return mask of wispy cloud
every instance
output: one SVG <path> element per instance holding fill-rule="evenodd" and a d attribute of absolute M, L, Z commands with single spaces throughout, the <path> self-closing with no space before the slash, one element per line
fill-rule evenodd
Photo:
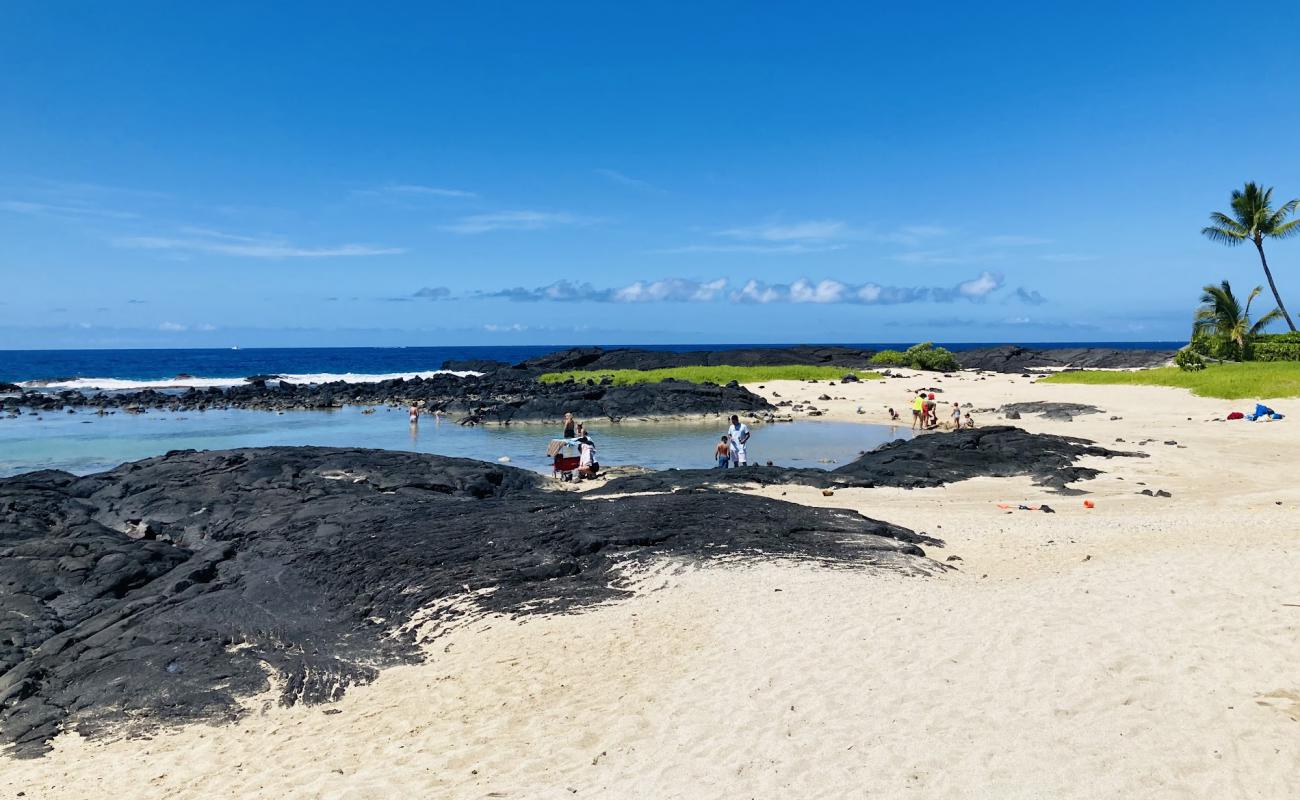
<path fill-rule="evenodd" d="M 599 175 L 616 184 L 642 191 L 663 194 L 664 190 L 644 180 L 632 177 L 614 169 L 602 168 L 594 171 Z"/>
<path fill-rule="evenodd" d="M 194 325 L 183 324 L 169 321 L 165 321 L 158 325 L 158 330 L 165 332 L 183 332 L 188 331 L 211 332 L 219 329 L 214 325 L 205 323 Z"/>
<path fill-rule="evenodd" d="M 376 187 L 355 190 L 354 194 L 367 197 L 428 198 L 455 198 L 468 199 L 477 198 L 478 194 L 474 192 L 460 189 L 405 183 L 391 183 Z"/>
<path fill-rule="evenodd" d="M 92 218 L 126 220 L 139 218 L 137 214 L 85 205 L 56 204 L 16 200 L 0 201 L 0 209 L 7 212 L 32 216 L 61 218 L 66 219 L 79 219 Z"/>
<path fill-rule="evenodd" d="M 469 215 L 441 227 L 446 231 L 459 234 L 480 234 L 499 230 L 520 231 L 532 231 L 564 226 L 583 226 L 593 224 L 598 221 L 594 218 L 586 217 L 563 212 L 546 212 L 530 210 L 516 210 Z"/>
<path fill-rule="evenodd" d="M 244 236 L 199 228 L 181 228 L 179 236 L 131 236 L 112 239 L 111 243 L 116 247 L 182 253 L 202 253 L 273 260 L 308 258 L 362 257 L 402 254 L 406 249 L 362 244 L 345 244 L 322 247 L 305 247 L 280 239 Z"/>
<path fill-rule="evenodd" d="M 934 225 L 916 225 L 882 231 L 875 228 L 854 226 L 841 219 L 812 219 L 795 221 L 775 220 L 752 225 L 732 227 L 714 231 L 712 236 L 732 240 L 731 243 L 697 243 L 658 250 L 663 253 L 734 253 L 757 254 L 803 254 L 844 249 L 854 243 L 865 242 L 915 247 L 925 242 L 951 234 L 949 229 Z"/>
<path fill-rule="evenodd" d="M 800 243 L 780 244 L 737 243 L 733 244 L 697 244 L 661 249 L 653 252 L 667 254 L 713 253 L 760 254 L 803 254 L 841 250 L 845 248 L 845 244 L 808 244 Z"/>
<path fill-rule="evenodd" d="M 973 264 L 1004 260 L 1009 257 L 1007 251 L 1022 248 L 1031 248 L 1049 244 L 1052 240 L 1036 236 L 1019 234 L 997 234 L 946 242 L 946 246 L 916 249 L 921 244 L 921 240 L 899 241 L 913 248 L 891 256 L 891 260 L 911 264 Z"/>
<path fill-rule="evenodd" d="M 995 247 L 1026 247 L 1050 244 L 1052 240 L 1031 235 L 1009 234 L 986 236 L 980 239 L 977 243 Z"/>
<path fill-rule="evenodd" d="M 716 235 L 741 240 L 754 240 L 772 242 L 817 242 L 830 240 L 844 235 L 848 229 L 846 223 L 839 220 L 812 220 L 803 222 L 785 223 L 772 223 L 755 226 L 731 228 L 718 231 Z"/>
<path fill-rule="evenodd" d="M 1041 256 L 1042 261 L 1057 263 L 1080 263 L 1098 260 L 1099 256 L 1073 253 L 1052 253 Z"/>

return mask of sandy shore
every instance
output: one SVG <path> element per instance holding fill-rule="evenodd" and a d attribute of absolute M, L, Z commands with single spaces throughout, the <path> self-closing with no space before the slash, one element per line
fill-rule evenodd
<path fill-rule="evenodd" d="M 921 579 L 776 561 L 699 568 L 670 562 L 638 578 L 643 591 L 630 600 L 566 616 L 475 620 L 443 636 L 424 665 L 391 669 L 330 707 L 284 709 L 257 697 L 239 725 L 193 725 L 145 739 L 87 742 L 66 734 L 44 759 L 0 762 L 0 797 L 350 797 L 556 798 L 1075 797 L 1300 797 L 1300 446 L 1300 400 L 1269 401 L 1290 418 L 1267 424 L 1209 421 L 1248 404 L 1197 398 L 1173 388 L 1038 385 L 1023 377 L 963 375 L 841 385 L 770 382 L 760 392 L 817 406 L 827 418 L 885 423 L 887 405 L 908 416 L 909 389 L 943 387 L 942 399 L 986 408 L 1032 400 L 1090 403 L 1106 411 L 1064 423 L 1026 414 L 1017 424 L 1029 430 L 1079 436 L 1150 457 L 1093 461 L 1106 474 L 1080 485 L 1097 507 L 1085 510 L 1080 497 L 1054 496 L 1022 479 L 976 479 L 932 490 L 841 490 L 828 497 L 806 486 L 758 489 L 791 501 L 851 508 L 943 538 L 928 554 L 956 569 Z M 1169 499 L 1137 495 L 1142 488 L 1168 490 Z M 1056 514 L 1014 509 L 1046 502 Z"/>

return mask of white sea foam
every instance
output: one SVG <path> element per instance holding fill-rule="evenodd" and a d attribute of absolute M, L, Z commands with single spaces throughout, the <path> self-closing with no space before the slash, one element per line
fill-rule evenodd
<path fill-rule="evenodd" d="M 247 381 L 243 378 L 222 378 L 194 377 L 151 380 L 130 380 L 106 378 L 77 378 L 55 381 L 28 381 L 19 383 L 23 388 L 47 391 L 79 390 L 132 391 L 151 389 L 222 388 L 245 385 Z M 282 380 L 296 384 L 318 384 L 340 381 L 351 383 L 371 383 L 401 378 L 409 380 L 417 377 L 424 378 L 445 374 L 459 377 L 476 376 L 483 373 L 468 371 L 433 370 L 429 371 L 381 374 L 341 373 L 282 374 Z"/>

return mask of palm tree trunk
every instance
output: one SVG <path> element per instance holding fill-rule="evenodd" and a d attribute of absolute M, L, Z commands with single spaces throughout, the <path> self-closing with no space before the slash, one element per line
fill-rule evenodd
<path fill-rule="evenodd" d="M 1278 307 L 1289 328 L 1293 332 L 1297 331 L 1296 327 L 1284 305 L 1276 286 L 1265 256 L 1261 240 L 1255 238 L 1254 242 L 1257 248 L 1267 280 Z"/>

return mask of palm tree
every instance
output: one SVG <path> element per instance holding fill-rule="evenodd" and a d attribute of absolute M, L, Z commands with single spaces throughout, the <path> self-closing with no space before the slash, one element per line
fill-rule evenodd
<path fill-rule="evenodd" d="M 1202 228 L 1202 233 L 1213 240 L 1233 247 L 1249 239 L 1256 247 L 1269 285 L 1281 315 L 1292 332 L 1297 330 L 1282 301 L 1264 253 L 1263 242 L 1265 238 L 1286 238 L 1300 233 L 1300 219 L 1286 220 L 1300 205 L 1300 200 L 1290 200 L 1275 210 L 1271 207 L 1272 188 L 1264 189 L 1249 181 L 1241 191 L 1233 190 L 1231 198 L 1232 216 L 1216 211 L 1209 216 L 1213 225 Z"/>
<path fill-rule="evenodd" d="M 1263 286 L 1257 286 L 1251 291 L 1244 309 L 1233 293 L 1229 281 L 1223 280 L 1219 286 L 1207 285 L 1203 287 L 1202 306 L 1195 311 L 1192 335 L 1213 335 L 1233 344 L 1237 359 L 1245 355 L 1247 341 L 1258 334 L 1269 324 L 1283 316 L 1277 308 L 1265 314 L 1252 324 L 1250 320 L 1250 307 L 1253 301 L 1262 291 Z"/>

